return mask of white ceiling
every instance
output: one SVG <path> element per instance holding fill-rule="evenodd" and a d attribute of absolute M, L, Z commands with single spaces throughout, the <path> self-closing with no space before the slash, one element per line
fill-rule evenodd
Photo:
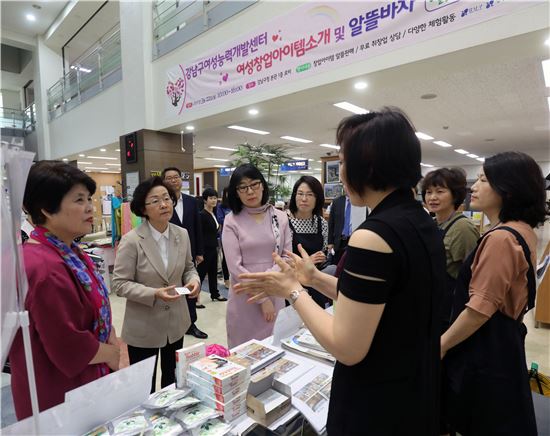
<path fill-rule="evenodd" d="M 202 159 L 208 157 L 231 159 L 230 152 L 208 149 L 209 146 L 233 147 L 241 142 L 274 144 L 287 142 L 279 137 L 286 135 L 313 140 L 311 144 L 290 143 L 288 155 L 313 159 L 314 168 L 321 167 L 316 161 L 332 150 L 320 147 L 321 143 L 334 143 L 336 126 L 342 118 L 351 114 L 333 106 L 333 103 L 345 100 L 371 110 L 387 105 L 399 106 L 408 114 L 417 130 L 454 145 L 452 149 L 439 147 L 431 141 L 422 140 L 423 162 L 437 166 L 460 166 L 481 165 L 477 161 L 454 152 L 458 147 L 483 157 L 505 150 L 522 150 L 541 162 L 550 162 L 550 115 L 548 99 L 550 88 L 545 87 L 541 61 L 550 57 L 549 47 L 543 43 L 550 37 L 550 29 L 547 29 L 417 62 L 281 97 L 253 106 L 261 112 L 255 116 L 248 115 L 248 106 L 192 122 L 196 136 L 195 168 L 203 168 L 224 163 Z M 235 124 L 271 132 L 265 136 L 231 130 L 226 126 Z M 352 85 L 359 79 L 368 82 L 368 89 L 356 91 Z M 420 96 L 427 93 L 436 93 L 438 98 L 424 101 Z M 166 131 L 177 133 L 186 125 L 176 125 Z"/>
<path fill-rule="evenodd" d="M 69 1 L 40 1 L 10 0 L 1 0 L 1 23 L 2 29 L 8 30 L 20 34 L 33 37 L 44 34 L 64 8 Z M 26 19 L 26 14 L 32 14 L 36 17 L 36 21 L 32 22 Z M 42 7 L 38 9 L 33 8 L 33 4 Z"/>

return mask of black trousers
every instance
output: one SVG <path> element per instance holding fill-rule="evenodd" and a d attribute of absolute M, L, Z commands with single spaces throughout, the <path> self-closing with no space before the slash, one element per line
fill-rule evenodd
<path fill-rule="evenodd" d="M 217 288 L 217 260 L 218 258 L 217 247 L 205 247 L 204 252 L 204 261 L 199 264 L 197 268 L 201 282 L 201 285 L 206 275 L 208 275 L 209 289 L 212 298 L 219 297 L 219 292 Z"/>
<path fill-rule="evenodd" d="M 161 364 L 161 389 L 175 382 L 176 357 L 175 352 L 183 346 L 183 337 L 171 344 L 168 342 L 164 347 L 160 348 Z M 159 348 L 145 348 L 128 345 L 128 350 L 130 365 L 146 359 L 152 356 L 155 356 L 155 364 L 152 381 L 151 389 L 151 393 L 155 392 L 156 384 L 156 370 L 158 362 L 158 358 Z"/>
<path fill-rule="evenodd" d="M 222 257 L 222 265 L 223 277 L 224 281 L 229 280 L 230 277 L 226 261 L 225 256 L 225 254 L 223 250 L 223 245 L 221 245 Z"/>

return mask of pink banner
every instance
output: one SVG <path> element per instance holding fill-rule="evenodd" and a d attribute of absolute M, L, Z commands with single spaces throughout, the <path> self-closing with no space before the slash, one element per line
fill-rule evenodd
<path fill-rule="evenodd" d="M 171 68 L 167 72 L 165 93 L 167 111 L 172 115 L 185 113 L 213 103 L 237 98 L 249 93 L 274 87 L 291 81 L 303 79 L 322 72 L 335 69 L 426 40 L 462 29 L 540 3 L 535 1 L 486 0 L 477 2 L 460 0 L 396 0 L 389 2 L 354 2 L 306 3 L 287 13 L 263 24 L 251 32 L 211 52 L 207 56 Z"/>

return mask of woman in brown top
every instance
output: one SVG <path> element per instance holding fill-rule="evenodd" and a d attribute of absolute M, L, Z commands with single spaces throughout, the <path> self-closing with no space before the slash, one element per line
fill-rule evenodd
<path fill-rule="evenodd" d="M 536 238 L 533 228 L 543 223 L 548 213 L 545 204 L 544 180 L 540 168 L 533 159 L 524 153 L 506 151 L 487 159 L 477 181 L 472 188 L 471 208 L 484 211 L 493 226 L 483 237 L 465 262 L 459 274 L 453 298 L 451 325 L 441 339 L 441 353 L 445 360 L 449 415 L 453 428 L 464 436 L 475 435 L 536 435 L 537 431 L 527 372 L 524 341 L 527 330 L 522 321 L 524 314 L 534 306 L 535 288 L 534 268 L 536 249 Z"/>

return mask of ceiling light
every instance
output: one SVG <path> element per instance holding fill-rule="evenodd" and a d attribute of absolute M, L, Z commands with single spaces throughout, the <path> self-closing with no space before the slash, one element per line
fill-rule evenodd
<path fill-rule="evenodd" d="M 476 159 L 476 160 L 481 162 L 485 162 L 485 158 L 481 157 L 477 158 Z"/>
<path fill-rule="evenodd" d="M 215 164 L 214 167 L 221 168 L 227 168 L 227 165 L 223 165 Z"/>
<path fill-rule="evenodd" d="M 32 14 L 26 14 L 26 19 L 29 21 L 34 22 L 36 21 L 36 17 Z"/>
<path fill-rule="evenodd" d="M 229 159 L 213 158 L 204 158 L 205 160 L 218 161 L 222 161 L 226 162 L 231 160 Z"/>
<path fill-rule="evenodd" d="M 301 171 L 301 174 L 305 174 L 307 175 L 314 174 L 313 171 Z"/>
<path fill-rule="evenodd" d="M 321 171 L 321 168 L 313 168 L 314 171 Z"/>
<path fill-rule="evenodd" d="M 63 158 L 62 161 L 64 162 L 68 162 L 68 158 Z"/>
<path fill-rule="evenodd" d="M 214 146 L 210 146 L 207 148 L 219 150 L 233 151 L 237 151 L 237 149 L 224 147 Z"/>
<path fill-rule="evenodd" d="M 92 162 L 78 161 L 77 164 L 80 165 L 90 165 L 94 164 Z"/>
<path fill-rule="evenodd" d="M 416 136 L 420 139 L 425 140 L 433 140 L 434 138 L 424 133 L 420 132 L 415 132 Z"/>
<path fill-rule="evenodd" d="M 423 167 L 431 168 L 435 166 L 431 164 L 430 164 L 421 163 L 419 164 Z"/>
<path fill-rule="evenodd" d="M 184 130 L 180 130 L 180 134 L 184 134 Z"/>
<path fill-rule="evenodd" d="M 306 139 L 290 136 L 282 136 L 281 139 L 302 143 L 310 143 L 313 141 Z"/>
<path fill-rule="evenodd" d="M 120 152 L 120 149 L 115 149 L 115 152 Z"/>
<path fill-rule="evenodd" d="M 186 130 L 191 131 L 192 131 L 196 128 L 195 127 L 191 125 L 187 125 L 189 126 L 186 126 Z"/>
<path fill-rule="evenodd" d="M 445 148 L 452 147 L 452 145 L 446 142 L 442 141 L 434 141 L 435 144 Z"/>
<path fill-rule="evenodd" d="M 466 157 L 474 158 L 478 158 L 479 156 L 475 154 L 471 153 L 466 155 L 468 156 Z"/>
<path fill-rule="evenodd" d="M 108 168 L 106 167 L 87 167 L 84 169 L 89 170 L 108 170 Z"/>
<path fill-rule="evenodd" d="M 314 159 L 310 159 L 312 158 L 308 159 L 309 160 L 307 161 L 314 162 Z"/>
<path fill-rule="evenodd" d="M 103 157 L 93 156 L 86 156 L 86 158 L 90 159 L 94 159 L 111 160 L 118 160 L 118 158 L 111 157 L 107 157 L 101 156 Z"/>
<path fill-rule="evenodd" d="M 101 173 L 116 174 L 120 174 L 120 171 L 115 171 L 109 170 L 107 171 L 103 170 L 105 171 L 100 171 Z"/>
<path fill-rule="evenodd" d="M 85 157 L 85 154 L 79 154 L 79 157 Z"/>
<path fill-rule="evenodd" d="M 323 162 L 319 160 L 316 162 L 321 163 Z"/>
<path fill-rule="evenodd" d="M 101 152 L 105 152 L 108 151 L 104 148 L 101 148 L 100 150 Z"/>
<path fill-rule="evenodd" d="M 300 157 L 291 157 L 291 159 L 296 160 L 307 160 L 306 158 Z"/>
<path fill-rule="evenodd" d="M 104 165 L 108 166 L 119 166 L 122 164 L 118 163 L 108 163 Z"/>
<path fill-rule="evenodd" d="M 544 44 L 547 46 L 550 46 L 550 38 L 548 38 L 545 42 Z"/>
<path fill-rule="evenodd" d="M 366 82 L 362 81 L 358 82 L 357 81 L 354 85 L 354 88 L 357 90 L 363 90 L 367 88 L 368 86 L 368 84 Z"/>
<path fill-rule="evenodd" d="M 251 109 L 247 112 L 251 115 L 258 115 L 259 113 L 260 112 L 256 109 Z"/>
<path fill-rule="evenodd" d="M 240 126 L 234 125 L 228 126 L 229 130 L 230 129 L 238 130 L 261 135 L 266 135 L 270 133 L 270 132 L 258 130 Z"/>
<path fill-rule="evenodd" d="M 367 109 L 359 107 L 348 102 L 338 102 L 340 103 L 336 103 L 333 105 L 344 110 L 357 114 L 366 114 L 370 112 Z"/>
<path fill-rule="evenodd" d="M 454 151 L 457 153 L 465 155 L 469 154 L 469 152 L 463 149 L 455 149 Z"/>
<path fill-rule="evenodd" d="M 340 146 L 331 144 L 320 144 L 321 147 L 331 148 L 339 150 L 340 148 Z"/>
<path fill-rule="evenodd" d="M 544 78 L 545 83 L 546 87 L 550 87 L 550 59 L 545 59 L 547 60 L 542 61 L 542 66 Z"/>

